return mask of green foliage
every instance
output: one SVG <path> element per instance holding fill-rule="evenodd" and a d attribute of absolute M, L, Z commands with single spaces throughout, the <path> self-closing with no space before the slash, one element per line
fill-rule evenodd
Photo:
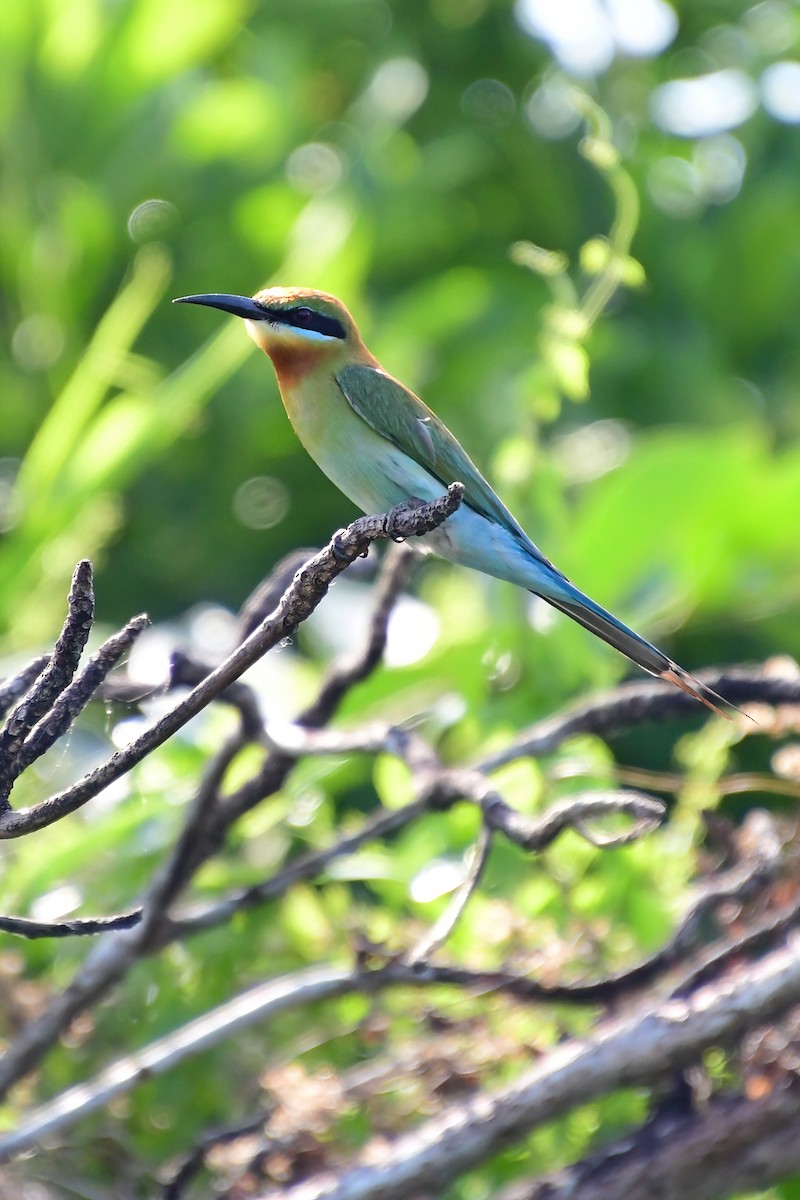
<path fill-rule="evenodd" d="M 688 665 L 800 653 L 796 515 L 800 508 L 797 314 L 800 304 L 796 131 L 762 111 L 721 138 L 678 139 L 650 120 L 653 92 L 702 54 L 712 70 L 730 65 L 713 33 L 726 21 L 751 72 L 798 53 L 799 35 L 771 53 L 755 38 L 743 4 L 685 3 L 678 40 L 657 57 L 620 58 L 594 81 L 564 81 L 546 48 L 515 24 L 511 0 L 314 0 L 257 5 L 231 0 L 33 0 L 0 5 L 0 282 L 7 333 L 0 348 L 3 442 L 0 470 L 0 644 L 8 658 L 39 650 L 58 628 L 69 574 L 79 556 L 96 561 L 100 617 L 109 627 L 146 608 L 157 621 L 177 621 L 198 602 L 237 607 L 286 550 L 320 542 L 356 514 L 300 451 L 282 412 L 269 365 L 254 353 L 238 322 L 168 305 L 172 293 L 255 290 L 267 281 L 325 287 L 348 301 L 373 352 L 434 406 L 494 480 L 533 538 L 573 579 Z M 457 807 L 335 863 L 326 878 L 143 965 L 95 1021 L 49 1059 L 25 1103 L 98 1071 L 115 1048 L 145 1043 L 259 978 L 321 960 L 348 961 L 356 932 L 400 950 L 440 914 L 450 893 L 429 867 L 458 868 L 477 831 L 474 811 Z M 719 774 L 757 754 L 715 722 L 681 741 L 671 765 L 687 775 L 670 824 L 656 836 L 608 855 L 569 835 L 547 852 L 541 872 L 511 846 L 496 845 L 483 884 L 447 947 L 455 961 L 496 967 L 512 958 L 572 978 L 625 964 L 662 943 L 684 906 L 703 832 L 699 811 L 719 803 Z M 435 563 L 419 574 L 416 591 L 439 631 L 425 654 L 379 672 L 347 701 L 343 720 L 422 720 L 454 763 L 468 761 L 585 690 L 620 679 L 625 663 L 573 625 L 537 612 L 509 588 Z M 170 840 L 220 726 L 212 719 L 139 768 L 127 793 L 3 850 L 3 911 L 57 911 L 67 887 L 86 913 L 133 905 Z M 197 880 L 196 900 L 257 882 L 301 851 L 326 845 L 378 803 L 395 808 L 408 799 L 408 777 L 396 761 L 305 761 L 282 794 L 252 812 Z M 252 1034 L 231 1056 L 219 1050 L 133 1095 L 124 1117 L 134 1155 L 151 1166 L 236 1113 L 253 1058 L 277 1053 Z M 519 1173 L 554 1167 L 643 1115 L 641 1097 L 624 1094 L 557 1124 L 452 1193 L 466 1200 Z M 572 788 L 613 783 L 614 755 L 589 740 L 498 774 L 497 788 L 523 812 L 539 811 Z M 361 999 L 279 1020 L 270 1047 L 295 1047 L 309 1070 L 369 1054 Z M 67 983 L 86 950 L 73 943 L 14 945 L 7 958 L 40 1000 Z M 78 735 L 14 795 L 27 804 L 81 770 L 121 714 L 115 708 L 88 750 Z M 287 675 L 263 694 L 302 696 L 321 671 L 322 626 L 282 653 Z M 724 197 L 696 190 L 710 151 L 744 156 L 741 184 Z M 270 525 L 236 501 L 248 481 L 265 477 L 286 489 L 286 512 Z M 550 1047 L 561 1033 L 548 1014 L 507 1013 L 500 1001 L 489 1015 Z M 541 135 L 530 117 L 556 87 L 567 118 L 562 137 Z M 401 1037 L 421 1019 L 422 999 L 405 996 L 385 1000 Z M 629 763 L 649 765 L 663 750 L 656 737 L 630 748 Z M 472 1003 L 446 992 L 423 1003 L 472 1013 Z M 107 1132 L 102 1114 L 81 1126 L 81 1145 Z M 17 1120 L 16 1100 L 0 1113 L 4 1126 Z"/>

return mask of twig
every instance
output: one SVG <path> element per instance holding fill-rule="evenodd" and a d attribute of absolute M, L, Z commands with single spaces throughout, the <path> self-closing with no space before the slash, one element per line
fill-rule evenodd
<path fill-rule="evenodd" d="M 239 619 L 238 642 L 243 642 L 277 606 L 283 594 L 291 584 L 295 575 L 318 551 L 316 547 L 307 547 L 291 551 L 275 564 L 268 575 L 249 596 L 240 610 Z"/>
<path fill-rule="evenodd" d="M 800 924 L 800 897 L 792 903 L 775 912 L 770 912 L 747 929 L 739 936 L 727 939 L 725 943 L 711 946 L 703 957 L 703 961 L 698 965 L 693 965 L 670 994 L 676 998 L 681 998 L 716 979 L 725 971 L 745 957 L 752 957 L 768 949 L 779 936 L 784 936 Z"/>
<path fill-rule="evenodd" d="M 227 1144 L 261 1131 L 269 1119 L 271 1111 L 265 1110 L 260 1114 L 234 1126 L 214 1131 L 202 1137 L 199 1143 L 185 1157 L 166 1184 L 162 1194 L 162 1200 L 179 1200 L 188 1185 L 203 1168 L 209 1152 L 218 1146 Z"/>
<path fill-rule="evenodd" d="M 495 1193 L 494 1200 L 607 1200 L 611 1197 L 623 1197 L 627 1200 L 670 1200 L 717 1200 L 723 1196 L 761 1193 L 765 1189 L 800 1170 L 800 1139 L 796 1136 L 800 1111 L 800 1089 L 780 1084 L 766 1096 L 756 1100 L 740 1095 L 713 1096 L 700 1110 L 660 1113 L 642 1126 L 581 1161 L 543 1178 L 516 1183 Z"/>
<path fill-rule="evenodd" d="M 132 619 L 123 630 L 111 636 L 89 660 L 85 668 L 59 695 L 48 712 L 33 728 L 18 749 L 14 766 L 15 777 L 47 751 L 70 727 L 77 716 L 93 697 L 102 681 L 149 623 L 148 616 L 141 615 Z"/>
<path fill-rule="evenodd" d="M 25 918 L 0 916 L 0 930 L 29 939 L 50 938 L 59 938 L 92 935 L 132 928 L 140 921 L 141 910 L 137 909 L 129 913 L 95 918 L 78 918 L 61 922 L 40 922 Z"/>
<path fill-rule="evenodd" d="M 523 816 L 495 797 L 483 805 L 486 821 L 524 849 L 540 851 L 550 844 L 567 828 L 571 828 L 591 844 L 601 848 L 616 848 L 630 843 L 649 833 L 661 823 L 666 811 L 665 805 L 651 797 L 630 791 L 626 792 L 597 791 L 571 797 L 551 806 L 540 819 L 530 819 Z M 613 835 L 601 835 L 589 829 L 585 823 L 593 818 L 606 817 L 611 814 L 623 814 L 633 817 L 634 821 L 630 828 Z"/>
<path fill-rule="evenodd" d="M 192 838 L 204 828 L 216 798 L 216 792 L 230 763 L 242 744 L 242 731 L 230 738 L 209 764 L 178 843 L 151 883 L 141 909 L 131 914 L 133 928 L 108 935 L 76 973 L 69 987 L 54 998 L 46 1010 L 22 1030 L 0 1061 L 0 1094 L 4 1092 L 36 1064 L 79 1014 L 109 991 L 144 953 L 149 952 L 167 920 L 166 907 L 183 879 Z"/>
<path fill-rule="evenodd" d="M 94 612 L 94 600 L 91 562 L 81 561 L 74 571 L 68 601 L 68 614 L 52 655 L 43 671 L 38 676 L 30 689 L 11 711 L 0 733 L 0 808 L 8 809 L 7 797 L 20 770 L 18 764 L 23 744 L 34 725 L 47 713 L 54 701 L 68 685 L 72 679 L 91 631 Z M 9 814 L 3 812 L 0 822 Z"/>
<path fill-rule="evenodd" d="M 539 818 L 528 818 L 507 804 L 478 770 L 454 769 L 437 773 L 423 786 L 422 795 L 428 795 L 432 807 L 446 807 L 460 799 L 469 800 L 480 805 L 486 823 L 525 850 L 539 852 L 547 847 L 567 828 L 571 828 L 593 844 L 606 848 L 623 845 L 644 835 L 660 824 L 666 810 L 662 802 L 640 793 L 603 791 L 587 792 L 555 803 Z M 634 824 L 629 830 L 603 838 L 587 829 L 585 822 L 590 819 L 619 813 L 634 817 Z"/>
<path fill-rule="evenodd" d="M 462 1160 L 472 1131 L 482 1138 L 489 1154 L 497 1139 L 504 1140 L 515 1113 L 529 1112 L 532 1123 L 548 1118 L 548 1102 L 561 1105 L 549 1117 L 606 1090 L 639 1082 L 690 1061 L 708 1045 L 730 1040 L 755 1020 L 761 1022 L 798 998 L 800 986 L 800 940 L 791 931 L 798 909 L 796 905 L 791 914 L 760 930 L 760 944 L 776 932 L 785 935 L 783 945 L 767 954 L 760 963 L 741 965 L 730 946 L 725 958 L 729 973 L 699 987 L 697 974 L 681 1000 L 674 994 L 653 1011 L 650 997 L 637 1014 L 620 1022 L 606 1022 L 585 1045 L 575 1040 L 552 1052 L 542 1067 L 501 1097 L 451 1119 L 435 1134 L 436 1121 L 424 1142 L 434 1153 L 441 1137 L 441 1165 L 447 1161 L 446 1143 Z M 314 968 L 258 985 L 145 1048 L 110 1065 L 92 1080 L 70 1089 L 33 1112 L 21 1127 L 0 1137 L 0 1160 L 31 1147 L 45 1134 L 64 1129 L 108 1101 L 252 1023 L 296 1007 L 356 991 L 370 993 L 394 986 L 456 986 L 503 992 L 529 1000 L 581 1003 L 596 1002 L 607 983 L 566 986 L 539 985 L 530 978 L 394 959 L 376 970 Z M 395 1195 L 378 1176 L 365 1198 Z M 310 1200 L 330 1195 L 323 1191 L 289 1193 L 286 1200 Z M 395 1144 L 404 1151 L 415 1161 L 415 1137 L 410 1135 Z M 329 1194 L 340 1200 L 358 1195 L 345 1188 Z M 586 1060 L 586 1095 L 580 1091 L 582 1060 Z M 460 1143 L 455 1132 L 463 1121 L 466 1134 Z M 482 1120 L 490 1112 L 497 1115 L 485 1129 Z M 468 1156 L 461 1170 L 482 1160 Z"/>
<path fill-rule="evenodd" d="M 449 1165 L 454 1175 L 466 1170 L 539 1123 L 607 1091 L 638 1084 L 666 1070 L 691 1062 L 709 1045 L 730 1041 L 755 1021 L 760 1022 L 796 1001 L 800 987 L 800 941 L 794 934 L 757 964 L 748 964 L 681 1000 L 667 998 L 656 1005 L 648 998 L 634 1014 L 601 1024 L 585 1042 L 571 1040 L 553 1050 L 544 1062 L 503 1091 L 451 1110 L 448 1114 L 395 1141 L 388 1161 L 347 1171 L 332 1191 L 313 1183 L 287 1193 L 286 1200 L 374 1200 L 407 1194 L 403 1189 L 441 1184 Z M 33 1145 L 45 1134 L 61 1130 L 147 1079 L 252 1024 L 291 1009 L 358 991 L 369 993 L 393 986 L 428 986 L 453 981 L 446 971 L 426 964 L 413 966 L 396 961 L 374 971 L 316 967 L 258 985 L 138 1052 L 115 1061 L 92 1080 L 71 1088 L 35 1111 L 16 1129 L 0 1136 L 0 1161 Z"/>
<path fill-rule="evenodd" d="M 407 548 L 392 546 L 385 556 L 377 586 L 375 603 L 370 621 L 367 641 L 359 653 L 334 664 L 323 683 L 316 699 L 300 716 L 301 725 L 286 728 L 308 731 L 309 724 L 319 725 L 330 719 L 349 690 L 373 671 L 381 659 L 386 641 L 390 612 L 407 579 L 414 557 Z M 266 796 L 273 794 L 282 787 L 299 754 L 270 738 L 266 730 L 263 739 L 278 751 L 270 756 L 263 769 L 235 792 L 221 802 L 202 839 L 195 836 L 190 843 L 192 857 L 186 861 L 195 868 L 220 843 L 231 824 Z M 163 928 L 163 939 L 167 941 L 190 931 L 189 925 L 175 920 Z M 279 875 L 287 884 L 307 876 L 294 873 L 301 859 Z M 243 908 L 256 904 L 257 885 L 241 894 Z M 312 870 L 313 854 L 308 856 L 307 867 Z M 282 894 L 282 883 L 273 894 Z M 221 916 L 222 908 L 217 908 L 217 915 Z M 314 731 L 314 736 L 325 736 Z"/>
<path fill-rule="evenodd" d="M 385 838 L 412 823 L 428 811 L 429 807 L 425 801 L 416 800 L 397 809 L 381 810 L 366 819 L 360 829 L 352 834 L 339 838 L 328 847 L 301 855 L 280 871 L 262 882 L 233 892 L 219 900 L 172 919 L 169 936 L 173 940 L 213 928 L 228 921 L 238 912 L 253 908 L 282 896 L 294 883 L 320 875 L 331 862 L 355 851 L 365 844 Z"/>
<path fill-rule="evenodd" d="M 426 962 L 449 938 L 481 880 L 487 863 L 492 843 L 492 833 L 484 823 L 481 828 L 478 838 L 472 849 L 467 873 L 449 905 L 433 925 L 403 957 L 404 961 L 412 965 Z"/>
<path fill-rule="evenodd" d="M 41 655 L 27 664 L 16 674 L 5 679 L 0 684 L 0 716 L 4 716 L 9 706 L 26 693 L 34 682 L 42 673 L 48 665 L 51 659 L 51 655 Z"/>
<path fill-rule="evenodd" d="M 541 852 L 569 827 L 594 844 L 622 845 L 651 831 L 662 819 L 665 809 L 659 800 L 632 792 L 609 793 L 591 792 L 558 803 L 537 819 L 527 818 L 509 806 L 476 770 L 447 770 L 438 765 L 431 748 L 414 734 L 392 728 L 387 742 L 359 738 L 359 743 L 376 753 L 379 749 L 402 750 L 402 757 L 420 772 L 417 797 L 408 804 L 389 811 L 381 811 L 366 819 L 359 831 L 338 839 L 326 848 L 304 854 L 265 881 L 237 891 L 205 907 L 173 919 L 169 935 L 170 940 L 214 927 L 229 920 L 236 913 L 276 899 L 298 880 L 317 877 L 335 859 L 351 853 L 369 841 L 380 840 L 416 821 L 424 812 L 446 809 L 461 801 L 480 805 L 488 829 L 496 829 L 527 851 Z M 621 813 L 635 817 L 633 827 L 603 842 L 585 826 L 585 820 Z M 283 727 L 290 745 L 295 732 L 294 754 L 305 754 L 309 745 L 326 748 L 320 752 L 333 752 L 330 747 L 340 745 L 336 739 L 297 727 Z"/>
<path fill-rule="evenodd" d="M 463 494 L 463 485 L 453 482 L 441 498 L 421 506 L 399 505 L 389 513 L 359 518 L 341 532 L 298 573 L 276 609 L 224 662 L 192 690 L 190 694 L 135 740 L 87 775 L 80 782 L 26 810 L 0 813 L 0 838 L 16 837 L 47 826 L 76 810 L 133 767 L 175 733 L 268 650 L 293 633 L 318 605 L 334 579 L 376 540 L 388 537 L 421 535 L 434 529 L 456 510 Z"/>
<path fill-rule="evenodd" d="M 543 1124 L 610 1091 L 642 1085 L 666 1069 L 673 1070 L 696 1060 L 708 1046 L 728 1043 L 755 1022 L 761 1022 L 797 1001 L 800 990 L 800 943 L 792 937 L 757 964 L 738 969 L 714 986 L 705 987 L 685 1001 L 647 999 L 638 1010 L 619 1020 L 602 1022 L 585 1041 L 571 1040 L 554 1048 L 547 1057 L 502 1090 L 483 1094 L 428 1121 L 382 1148 L 371 1145 L 357 1163 L 335 1177 L 327 1174 L 282 1191 L 282 1200 L 399 1200 L 420 1191 L 435 1195 L 452 1179 L 481 1164 Z"/>
<path fill-rule="evenodd" d="M 97 1110 L 116 1096 L 126 1093 L 142 1081 L 164 1073 L 187 1056 L 218 1043 L 221 1039 L 268 1017 L 273 1017 L 288 1009 L 335 998 L 353 990 L 361 976 L 353 969 L 316 967 L 276 980 L 271 980 L 252 988 L 138 1052 L 115 1061 L 92 1080 L 69 1089 L 30 1114 L 27 1120 L 15 1130 L 0 1135 L 0 1162 L 35 1144 L 42 1136 L 71 1126 L 77 1119 Z"/>
<path fill-rule="evenodd" d="M 580 703 L 564 712 L 538 722 L 522 733 L 505 749 L 481 759 L 477 765 L 480 770 L 490 772 L 521 757 L 539 757 L 551 753 L 570 737 L 587 732 L 607 737 L 638 725 L 702 712 L 694 699 L 667 683 L 643 680 L 624 684 L 589 701 Z M 750 702 L 761 702 L 771 705 L 800 703 L 800 676 L 772 673 L 768 668 L 728 667 L 723 669 L 701 671 L 696 674 L 700 681 L 738 705 Z"/>
<path fill-rule="evenodd" d="M 230 795 L 216 800 L 213 794 L 246 737 L 241 729 L 212 760 L 184 829 L 184 835 L 155 880 L 143 907 L 148 918 L 132 931 L 112 935 L 99 946 L 65 991 L 55 998 L 43 1014 L 28 1024 L 0 1061 L 0 1095 L 37 1063 L 77 1015 L 107 992 L 142 954 L 151 953 L 181 936 L 186 931 L 167 915 L 167 906 L 194 870 L 213 852 L 237 817 L 280 788 L 296 760 L 285 755 L 273 754 L 262 771 Z M 364 528 L 386 530 L 397 528 L 390 515 L 363 519 L 332 540 L 331 545 L 301 571 L 278 609 L 282 613 L 288 600 L 296 604 L 298 588 L 307 590 L 310 582 L 304 578 L 321 557 L 327 571 L 341 571 L 346 557 L 359 549 Z M 368 645 L 364 653 L 372 662 L 376 637 L 385 640 L 390 603 L 382 600 L 372 623 Z M 317 704 L 321 712 L 332 712 L 344 692 L 341 673 L 336 673 L 330 695 L 323 684 Z M 436 519 L 459 501 L 460 485 L 453 485 L 436 509 Z M 303 867 L 294 867 L 280 879 L 278 889 L 303 876 Z M 387 567 L 397 590 L 403 573 L 392 565 L 401 560 L 394 556 Z M 274 624 L 270 618 L 243 646 L 243 650 Z M 425 517 L 425 512 L 415 507 L 412 514 L 415 529 Z M 354 681 L 363 675 L 358 661 L 353 663 L 351 676 Z M 357 534 L 347 544 L 347 537 L 354 528 Z M 190 931 L 204 927 L 200 921 Z"/>
<path fill-rule="evenodd" d="M 136 949 L 138 955 L 145 953 L 154 946 L 168 918 L 168 911 L 172 902 L 191 877 L 202 858 L 220 801 L 220 790 L 225 773 L 247 738 L 242 731 L 230 738 L 207 767 L 201 784 L 189 810 L 184 826 L 174 846 L 150 881 L 142 907 L 142 926 L 137 930 Z"/>
<path fill-rule="evenodd" d="M 720 795 L 734 795 L 757 791 L 800 799 L 800 782 L 766 773 L 750 772 L 740 772 L 720 777 L 714 783 L 714 790 Z M 688 777 L 684 774 L 621 766 L 615 766 L 614 771 L 615 778 L 625 785 L 646 787 L 663 793 L 676 794 L 686 785 Z"/>
<path fill-rule="evenodd" d="M 238 711 L 242 724 L 242 729 L 248 740 L 255 741 L 260 739 L 262 731 L 262 718 L 256 693 L 246 684 L 239 680 L 230 684 L 220 692 L 216 698 L 220 702 L 228 704 Z M 169 688 L 180 687 L 195 687 L 210 675 L 213 669 L 207 665 L 197 661 L 181 651 L 176 651 L 171 654 Z"/>
<path fill-rule="evenodd" d="M 327 674 L 316 701 L 307 708 L 298 719 L 298 723 L 309 728 L 317 728 L 330 720 L 345 694 L 373 671 L 382 658 L 386 642 L 388 621 L 398 595 L 407 584 L 415 561 L 415 556 L 409 547 L 394 544 L 389 547 L 375 593 L 374 605 L 366 644 L 354 655 L 335 662 Z"/>

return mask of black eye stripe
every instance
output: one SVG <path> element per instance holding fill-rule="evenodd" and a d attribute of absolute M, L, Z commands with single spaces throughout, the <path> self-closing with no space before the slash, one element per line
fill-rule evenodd
<path fill-rule="evenodd" d="M 346 332 L 343 326 L 336 318 L 325 315 L 306 306 L 268 311 L 271 319 L 281 324 L 317 332 L 323 335 L 344 340 L 346 336 Z"/>

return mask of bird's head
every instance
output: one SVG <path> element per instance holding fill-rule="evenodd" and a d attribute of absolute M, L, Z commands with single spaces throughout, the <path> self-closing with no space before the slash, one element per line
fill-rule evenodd
<path fill-rule="evenodd" d="M 261 291 L 251 298 L 232 294 L 205 294 L 180 297 L 173 302 L 210 306 L 243 318 L 249 335 L 256 344 L 272 358 L 279 373 L 303 374 L 325 359 L 358 356 L 365 353 L 355 322 L 342 302 L 330 294 L 303 288 L 269 288 Z"/>

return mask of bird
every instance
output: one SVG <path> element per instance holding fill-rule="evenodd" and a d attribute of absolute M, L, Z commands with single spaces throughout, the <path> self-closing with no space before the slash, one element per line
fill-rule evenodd
<path fill-rule="evenodd" d="M 574 585 L 539 549 L 488 483 L 455 436 L 420 397 L 384 369 L 365 344 L 347 307 L 332 294 L 301 287 L 270 287 L 250 297 L 225 292 L 180 296 L 172 302 L 206 306 L 243 318 L 248 335 L 271 359 L 286 413 L 302 445 L 336 487 L 367 514 L 385 511 L 404 501 L 433 501 L 455 480 L 464 484 L 463 500 L 457 511 L 435 530 L 415 540 L 420 549 L 527 589 L 622 653 L 643 670 L 673 684 L 724 717 L 726 701 Z"/>

